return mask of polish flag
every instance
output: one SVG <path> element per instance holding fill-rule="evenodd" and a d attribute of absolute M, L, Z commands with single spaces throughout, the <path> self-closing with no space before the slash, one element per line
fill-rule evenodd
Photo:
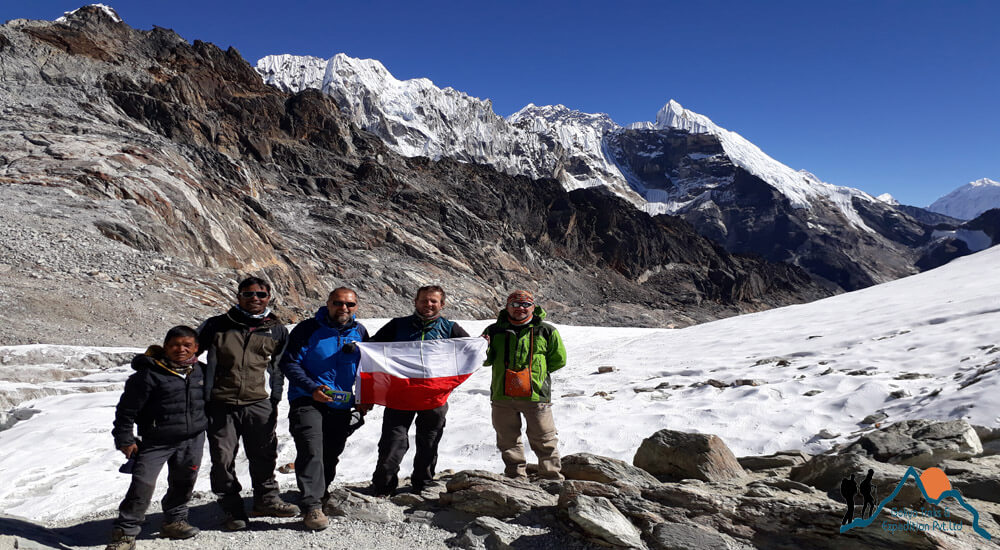
<path fill-rule="evenodd" d="M 361 354 L 355 392 L 359 404 L 378 404 L 401 410 L 428 410 L 444 405 L 452 391 L 469 377 L 484 363 L 488 342 L 483 338 L 477 337 L 382 343 L 370 342 L 358 344 Z"/>

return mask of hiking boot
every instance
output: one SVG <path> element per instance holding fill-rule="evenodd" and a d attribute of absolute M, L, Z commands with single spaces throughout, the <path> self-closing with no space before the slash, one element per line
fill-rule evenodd
<path fill-rule="evenodd" d="M 312 530 L 322 530 L 328 527 L 328 519 L 321 509 L 317 508 L 306 512 L 304 516 L 303 523 L 306 528 Z"/>
<path fill-rule="evenodd" d="M 181 520 L 165 524 L 161 527 L 160 534 L 161 537 L 177 540 L 186 539 L 193 537 L 199 533 L 199 529 L 191 525 L 185 520 Z"/>
<path fill-rule="evenodd" d="M 222 525 L 223 529 L 227 531 L 239 531 L 247 528 L 247 518 L 244 514 L 238 515 L 236 514 L 226 513 Z"/>
<path fill-rule="evenodd" d="M 126 535 L 122 529 L 118 528 L 114 528 L 112 532 L 111 542 L 106 546 L 105 550 L 136 550 L 136 536 Z"/>
<path fill-rule="evenodd" d="M 280 517 L 278 518 L 293 517 L 299 515 L 300 511 L 299 507 L 293 504 L 278 499 L 264 503 L 255 503 L 251 511 L 251 515 L 257 517 Z"/>

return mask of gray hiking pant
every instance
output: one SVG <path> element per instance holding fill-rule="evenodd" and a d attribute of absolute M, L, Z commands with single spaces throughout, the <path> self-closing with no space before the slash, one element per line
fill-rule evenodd
<path fill-rule="evenodd" d="M 224 511 L 238 517 L 246 516 L 240 494 L 242 487 L 236 475 L 235 463 L 241 437 L 243 441 L 243 448 L 249 464 L 249 470 L 255 502 L 263 504 L 272 502 L 280 498 L 279 486 L 274 473 L 277 457 L 277 440 L 275 431 L 277 420 L 276 409 L 269 400 L 265 399 L 255 403 L 244 405 L 233 405 L 215 402 L 210 403 L 207 409 L 209 421 L 208 438 L 212 465 L 210 478 L 213 493 L 219 496 Z"/>
<path fill-rule="evenodd" d="M 336 478 L 336 468 L 349 436 L 352 414 L 350 409 L 337 409 L 323 403 L 316 402 L 310 397 L 301 397 L 291 402 L 289 414 L 289 428 L 296 446 L 295 470 L 297 483 L 301 494 L 299 505 L 303 513 L 320 508 L 324 499 L 328 494 L 328 486 Z"/>
<path fill-rule="evenodd" d="M 509 477 L 526 477 L 526 459 L 521 437 L 522 415 L 526 425 L 526 434 L 531 448 L 538 457 L 539 476 L 554 479 L 562 479 L 557 434 L 550 403 L 509 400 L 492 401 L 492 421 L 496 434 L 497 445 L 505 466 L 504 474 Z"/>
<path fill-rule="evenodd" d="M 131 483 L 124 499 L 120 505 L 118 518 L 114 521 L 114 527 L 119 528 L 127 535 L 136 537 L 139 533 L 154 492 L 156 480 L 165 463 L 168 468 L 167 482 L 168 490 L 161 501 L 165 524 L 187 519 L 188 511 L 187 505 L 192 495 L 203 453 L 205 433 L 202 432 L 192 437 L 172 444 L 139 444 L 139 450 L 133 467 Z"/>

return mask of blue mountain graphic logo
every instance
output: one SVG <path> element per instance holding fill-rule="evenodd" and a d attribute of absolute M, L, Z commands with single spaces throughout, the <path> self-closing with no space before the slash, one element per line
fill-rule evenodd
<path fill-rule="evenodd" d="M 881 501 L 875 510 L 869 517 L 853 519 L 850 523 L 841 526 L 839 532 L 843 533 L 851 529 L 866 527 L 873 523 L 885 506 L 895 498 L 909 478 L 913 478 L 923 497 L 929 504 L 936 505 L 948 497 L 953 498 L 966 510 L 972 514 L 974 531 L 987 540 L 991 540 L 991 536 L 986 530 L 979 526 L 979 512 L 965 501 L 959 491 L 955 489 L 949 489 L 941 492 L 936 499 L 930 497 L 922 481 L 921 477 L 913 467 L 909 467 L 893 492 Z"/>

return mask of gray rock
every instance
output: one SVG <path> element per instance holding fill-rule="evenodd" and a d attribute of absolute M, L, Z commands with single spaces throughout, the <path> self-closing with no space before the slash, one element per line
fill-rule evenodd
<path fill-rule="evenodd" d="M 993 440 L 983 443 L 983 450 L 982 455 L 1000 455 L 1000 440 Z"/>
<path fill-rule="evenodd" d="M 699 479 L 705 481 L 723 481 L 743 476 L 745 472 L 731 451 L 718 436 L 707 434 L 694 434 L 664 429 L 657 432 L 642 442 L 633 459 L 634 465 L 656 476 L 670 480 L 689 479 Z"/>
<path fill-rule="evenodd" d="M 973 425 L 973 427 L 980 439 L 981 443 L 985 444 L 985 443 L 993 441 L 1000 440 L 1000 428 L 993 428 L 977 425 Z"/>
<path fill-rule="evenodd" d="M 840 434 L 824 428 L 819 431 L 816 435 L 817 438 L 822 439 L 833 439 L 840 436 Z"/>
<path fill-rule="evenodd" d="M 946 460 L 940 464 L 940 468 L 947 474 L 953 488 L 958 489 L 965 496 L 1000 503 L 1000 456 L 975 457 L 967 460 Z"/>
<path fill-rule="evenodd" d="M 855 452 L 867 454 L 879 461 L 925 468 L 934 466 L 947 459 L 966 458 L 983 453 L 983 447 L 975 430 L 964 420 L 942 421 L 920 420 L 905 420 L 863 436 L 846 448 L 844 452 Z"/>
<path fill-rule="evenodd" d="M 879 423 L 888 418 L 888 415 L 881 411 L 867 416 L 860 422 L 863 424 L 870 425 L 874 424 Z"/>
<path fill-rule="evenodd" d="M 761 456 L 749 456 L 741 457 L 737 459 L 740 465 L 745 469 L 753 471 L 776 468 L 795 466 L 803 463 L 809 459 L 810 455 L 796 449 L 795 451 L 780 451 L 771 455 Z"/>
<path fill-rule="evenodd" d="M 405 518 L 402 509 L 394 504 L 381 499 L 362 494 L 346 488 L 339 487 L 330 491 L 330 496 L 323 508 L 325 514 L 335 517 L 346 517 L 353 520 L 367 521 L 377 523 L 387 523 L 400 522 Z"/>
<path fill-rule="evenodd" d="M 558 497 L 543 490 L 525 481 L 509 479 L 489 472 L 476 470 L 458 472 L 447 484 L 447 492 L 440 495 L 439 503 L 469 513 L 497 517 L 512 517 L 536 507 L 553 506 L 558 503 Z"/>
<path fill-rule="evenodd" d="M 724 534 L 699 526 L 689 524 L 671 523 L 664 523 L 655 527 L 651 537 L 650 548 L 658 550 L 734 550 L 750 547 Z"/>
<path fill-rule="evenodd" d="M 608 499 L 601 497 L 591 497 L 584 495 L 578 495 L 568 508 L 568 516 L 586 532 L 614 546 L 629 548 L 647 548 L 641 538 L 641 533 Z"/>
<path fill-rule="evenodd" d="M 562 458 L 562 473 L 567 479 L 574 480 L 596 481 L 602 483 L 621 483 L 643 487 L 659 485 L 660 481 L 646 471 L 621 460 L 599 456 L 588 453 L 576 453 Z"/>
<path fill-rule="evenodd" d="M 520 538 L 525 536 L 534 537 L 548 533 L 545 529 L 521 526 L 490 517 L 486 516 L 478 518 L 469 524 L 465 529 L 454 541 L 459 546 L 468 550 L 511 550 L 518 547 L 515 543 Z"/>

